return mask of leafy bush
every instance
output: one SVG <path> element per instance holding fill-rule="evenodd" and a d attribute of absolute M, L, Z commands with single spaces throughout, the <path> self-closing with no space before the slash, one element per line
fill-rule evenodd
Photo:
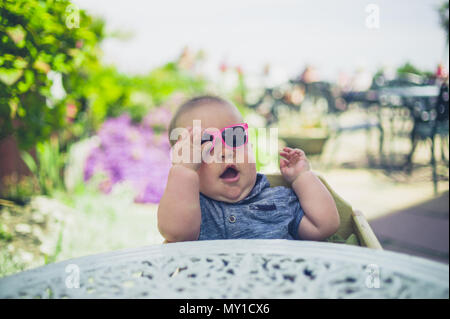
<path fill-rule="evenodd" d="M 172 95 L 177 92 L 181 92 L 187 95 L 192 95 L 202 91 L 205 85 L 204 80 L 182 70 L 174 63 L 170 62 L 163 66 L 154 69 L 148 75 L 140 76 L 128 76 L 120 73 L 113 66 L 105 67 L 95 63 L 85 63 L 77 72 L 64 77 L 64 85 L 72 92 L 72 96 L 80 113 L 74 118 L 75 125 L 79 125 L 86 135 L 97 130 L 106 118 L 119 116 L 127 112 L 135 123 L 140 122 L 147 113 L 157 106 L 164 102 Z"/>
<path fill-rule="evenodd" d="M 93 18 L 66 0 L 0 0 L 0 140 L 12 134 L 16 135 L 20 149 L 27 150 L 36 145 L 37 161 L 27 152 L 22 152 L 22 157 L 33 173 L 42 194 L 49 194 L 62 187 L 61 171 L 65 154 L 73 142 L 94 134 L 106 119 L 127 113 L 134 124 L 143 121 L 142 125 L 133 126 L 131 122 L 127 123 L 130 131 L 134 127 L 139 127 L 138 132 L 147 139 L 151 135 L 151 141 L 146 140 L 152 148 L 152 152 L 144 146 L 134 146 L 150 158 L 166 150 L 158 145 L 150 145 L 156 141 L 156 136 L 165 129 L 152 124 L 152 117 L 168 117 L 164 112 L 152 110 L 166 100 L 176 91 L 191 95 L 202 91 L 205 84 L 204 80 L 181 68 L 174 62 L 155 69 L 145 76 L 130 76 L 119 73 L 115 67 L 102 65 L 99 59 L 100 53 L 99 44 L 105 36 L 103 20 Z M 101 132 L 103 147 L 115 149 L 116 144 L 110 144 L 108 138 Z M 73 14 L 79 14 L 79 21 L 71 21 Z M 158 196 L 153 197 L 141 194 L 142 198 L 155 200 Z M 58 136 L 58 141 L 50 140 L 50 136 Z M 80 22 L 76 27 L 71 27 L 72 22 Z M 156 160 L 149 160 L 148 164 L 154 164 Z M 154 115 L 145 117 L 150 112 Z"/>
<path fill-rule="evenodd" d="M 205 86 L 205 80 L 200 77 L 195 77 L 190 73 L 179 68 L 176 63 L 170 62 L 163 66 L 152 70 L 148 75 L 141 77 L 137 77 L 135 81 L 136 86 L 150 93 L 156 106 L 159 105 L 176 92 L 182 92 L 188 95 L 192 95 L 203 91 Z"/>
<path fill-rule="evenodd" d="M 90 60 L 97 61 L 97 44 L 103 37 L 103 21 L 95 20 L 83 11 L 71 12 L 76 9 L 68 0 L 0 0 L 0 139 L 14 133 L 18 137 L 19 145 L 22 149 L 28 149 L 37 142 L 47 139 L 52 133 L 66 124 L 66 103 L 70 98 L 70 89 L 67 96 L 57 98 L 51 94 L 53 82 L 50 75 L 60 74 L 65 75 L 77 73 L 80 66 Z M 72 15 L 76 15 L 79 25 L 71 24 Z"/>
<path fill-rule="evenodd" d="M 56 190 L 63 189 L 62 170 L 65 158 L 65 154 L 60 152 L 58 139 L 54 137 L 47 141 L 39 142 L 36 147 L 37 159 L 37 163 L 30 154 L 24 151 L 22 153 L 22 158 L 38 181 L 40 192 L 45 195 L 51 195 Z"/>

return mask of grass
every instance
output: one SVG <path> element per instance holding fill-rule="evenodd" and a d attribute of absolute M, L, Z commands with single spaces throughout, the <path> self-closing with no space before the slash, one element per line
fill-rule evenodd
<path fill-rule="evenodd" d="M 0 278 L 9 275 L 25 270 L 26 266 L 26 264 L 17 257 L 19 256 L 14 255 L 8 251 L 9 250 L 5 247 L 1 247 L 3 248 L 0 248 Z"/>

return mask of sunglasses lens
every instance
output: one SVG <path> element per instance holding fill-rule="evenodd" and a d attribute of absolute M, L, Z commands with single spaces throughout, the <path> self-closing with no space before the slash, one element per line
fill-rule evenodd
<path fill-rule="evenodd" d="M 204 144 L 206 142 L 213 141 L 213 135 L 210 134 L 205 132 L 202 136 L 201 143 L 202 144 Z"/>
<path fill-rule="evenodd" d="M 241 146 L 245 144 L 247 140 L 247 137 L 245 129 L 243 126 L 234 126 L 236 127 L 226 128 L 222 133 L 222 137 L 226 144 L 231 147 L 237 147 Z"/>

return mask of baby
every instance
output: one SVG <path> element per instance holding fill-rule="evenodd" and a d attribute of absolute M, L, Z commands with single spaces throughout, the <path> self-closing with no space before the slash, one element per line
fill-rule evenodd
<path fill-rule="evenodd" d="M 241 114 L 234 105 L 223 99 L 212 96 L 201 96 L 188 101 L 179 108 L 173 117 L 168 131 L 173 133 L 175 128 L 180 128 L 189 133 L 171 140 L 173 164 L 170 170 L 165 191 L 158 206 L 158 229 L 167 242 L 221 239 L 282 239 L 323 240 L 336 232 L 340 223 L 336 205 L 330 193 L 313 172 L 303 151 L 286 147 L 280 152 L 280 170 L 283 177 L 292 187 L 270 187 L 268 180 L 263 174 L 257 173 L 255 162 L 248 140 L 247 126 L 243 121 Z M 187 151 L 188 158 L 179 159 L 178 150 Z M 201 160 L 195 160 L 195 154 L 201 154 Z M 200 122 L 200 126 L 193 125 Z"/>

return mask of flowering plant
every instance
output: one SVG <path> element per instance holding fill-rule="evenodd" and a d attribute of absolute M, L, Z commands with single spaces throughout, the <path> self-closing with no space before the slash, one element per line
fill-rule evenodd
<path fill-rule="evenodd" d="M 146 203 L 158 203 L 163 193 L 171 164 L 170 157 L 170 146 L 167 135 L 167 128 L 171 113 L 166 109 L 158 108 L 148 114 L 140 124 L 134 124 L 128 114 L 106 120 L 101 127 L 98 133 L 100 140 L 100 145 L 92 150 L 87 159 L 84 172 L 85 182 L 98 173 L 103 173 L 106 177 L 99 186 L 105 192 L 110 192 L 115 184 L 122 182 L 129 182 L 137 192 L 135 202 Z"/>

